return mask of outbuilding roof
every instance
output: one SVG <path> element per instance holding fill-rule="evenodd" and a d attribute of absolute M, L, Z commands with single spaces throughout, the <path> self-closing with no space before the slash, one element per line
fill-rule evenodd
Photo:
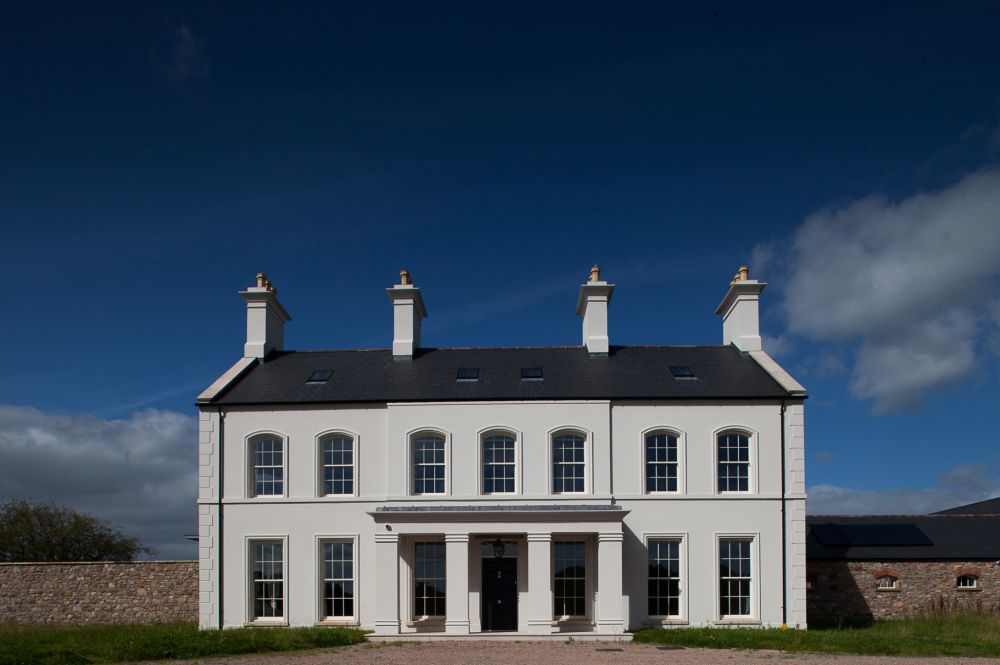
<path fill-rule="evenodd" d="M 606 356 L 591 355 L 582 347 L 419 349 L 413 358 L 395 358 L 388 349 L 274 352 L 251 366 L 214 397 L 201 402 L 224 405 L 255 405 L 430 401 L 613 399 L 643 400 L 772 399 L 803 396 L 786 391 L 754 358 L 732 346 L 658 346 L 654 347 L 612 347 Z"/>
<path fill-rule="evenodd" d="M 871 560 L 932 560 L 937 559 L 1000 560 L 1000 515 L 962 515 L 934 514 L 915 516 L 807 516 L 807 559 Z"/>

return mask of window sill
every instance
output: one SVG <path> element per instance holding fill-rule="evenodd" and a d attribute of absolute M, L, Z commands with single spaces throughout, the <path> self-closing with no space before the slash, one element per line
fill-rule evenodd
<path fill-rule="evenodd" d="M 876 593 L 897 593 L 902 590 L 898 587 L 892 588 L 876 588 Z"/>
<path fill-rule="evenodd" d="M 289 626 L 288 620 L 283 619 L 256 619 L 244 623 L 244 627 L 285 627 Z"/>
<path fill-rule="evenodd" d="M 978 587 L 968 588 L 961 588 L 957 587 L 955 591 L 962 593 L 970 593 L 981 592 L 982 588 Z"/>
<path fill-rule="evenodd" d="M 445 627 L 445 617 L 419 617 L 406 622 L 407 627 L 438 626 Z"/>
<path fill-rule="evenodd" d="M 318 627 L 328 626 L 351 627 L 355 627 L 361 625 L 357 619 L 324 619 L 315 622 L 314 625 Z"/>
<path fill-rule="evenodd" d="M 653 627 L 662 626 L 685 626 L 689 625 L 689 621 L 687 619 L 679 618 L 659 618 L 653 617 L 643 622 L 643 626 Z"/>
<path fill-rule="evenodd" d="M 559 617 L 553 618 L 551 625 L 556 626 L 561 626 L 577 624 L 578 625 L 595 626 L 594 622 L 583 616 L 563 616 Z"/>
<path fill-rule="evenodd" d="M 751 618 L 726 618 L 713 621 L 713 625 L 718 625 L 723 626 L 728 625 L 737 626 L 742 625 L 751 626 L 755 625 L 757 626 L 761 625 L 760 619 Z"/>

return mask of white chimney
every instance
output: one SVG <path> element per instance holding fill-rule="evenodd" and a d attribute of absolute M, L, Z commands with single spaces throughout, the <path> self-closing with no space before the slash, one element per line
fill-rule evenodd
<path fill-rule="evenodd" d="M 580 287 L 576 311 L 577 315 L 583 318 L 582 332 L 583 344 L 591 354 L 607 354 L 609 350 L 608 321 L 608 306 L 614 289 L 614 285 L 600 279 L 600 268 L 595 265 L 591 270 L 588 282 Z"/>
<path fill-rule="evenodd" d="M 759 326 L 759 294 L 766 287 L 766 283 L 748 279 L 748 266 L 741 266 L 731 282 L 729 289 L 716 311 L 723 319 L 723 345 L 733 344 L 742 351 L 761 351 L 762 347 Z"/>
<path fill-rule="evenodd" d="M 247 304 L 247 339 L 244 349 L 244 357 L 253 358 L 263 358 L 273 350 L 283 350 L 284 323 L 292 319 L 277 299 L 277 292 L 264 273 L 258 273 L 256 285 L 238 293 Z"/>
<path fill-rule="evenodd" d="M 419 289 L 413 285 L 408 271 L 405 269 L 400 272 L 400 283 L 386 289 L 389 298 L 393 304 L 394 319 L 392 348 L 394 357 L 412 357 L 420 344 L 421 319 L 428 316 Z"/>

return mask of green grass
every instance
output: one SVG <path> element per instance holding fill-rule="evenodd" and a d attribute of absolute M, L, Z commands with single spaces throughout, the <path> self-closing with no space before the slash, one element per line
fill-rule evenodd
<path fill-rule="evenodd" d="M 0 625 L 0 665 L 75 665 L 161 659 L 179 659 L 342 646 L 364 641 L 364 631 L 336 627 L 324 628 L 245 628 L 220 631 L 199 631 L 195 624 L 166 624 L 162 625 L 50 626 Z"/>
<path fill-rule="evenodd" d="M 936 656 L 940 655 L 1000 657 L 1000 617 L 962 616 L 958 617 L 881 621 L 866 627 L 839 628 L 813 628 L 808 630 L 732 628 L 690 628 L 672 629 L 646 628 L 635 633 L 633 641 L 677 646 L 737 649 L 770 649 L 793 652 Z"/>

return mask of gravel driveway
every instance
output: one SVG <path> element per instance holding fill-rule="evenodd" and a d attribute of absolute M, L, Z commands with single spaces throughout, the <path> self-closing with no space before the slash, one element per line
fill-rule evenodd
<path fill-rule="evenodd" d="M 795 665 L 799 664 L 818 665 L 828 664 L 841 665 L 903 665 L 912 664 L 955 665 L 998 664 L 1000 660 L 946 657 L 935 658 L 814 655 L 792 655 L 774 651 L 739 651 L 706 649 L 662 648 L 650 644 L 581 642 L 568 644 L 561 642 L 542 642 L 436 641 L 432 642 L 368 643 L 332 650 L 317 650 L 279 654 L 239 656 L 195 661 L 175 661 L 201 665 L 482 665 L 706 665 L 717 663 L 739 665 Z"/>

